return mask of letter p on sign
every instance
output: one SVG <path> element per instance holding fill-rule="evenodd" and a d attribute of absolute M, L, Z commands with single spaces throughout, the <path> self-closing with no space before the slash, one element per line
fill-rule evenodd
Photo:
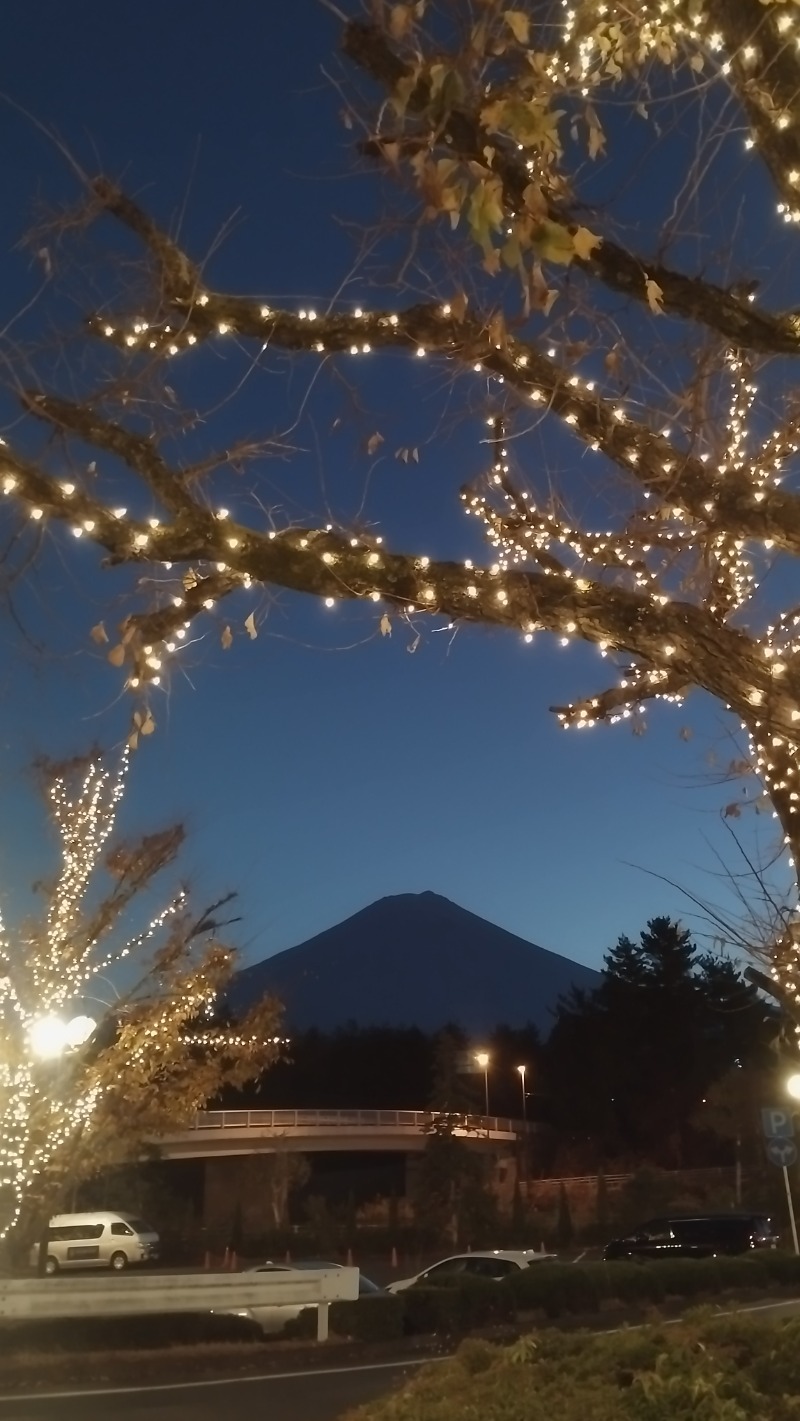
<path fill-rule="evenodd" d="M 791 1112 L 783 1108 L 761 1108 L 762 1131 L 766 1139 L 792 1139 L 794 1135 L 794 1124 Z"/>

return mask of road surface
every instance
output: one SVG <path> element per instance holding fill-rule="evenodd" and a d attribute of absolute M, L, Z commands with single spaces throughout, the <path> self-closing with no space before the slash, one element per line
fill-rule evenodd
<path fill-rule="evenodd" d="M 273 1421 L 335 1421 L 349 1409 L 376 1398 L 401 1385 L 414 1373 L 415 1363 L 392 1363 L 365 1367 L 296 1373 L 251 1380 L 240 1380 L 158 1388 L 88 1394 L 75 1392 L 28 1400 L 0 1401 L 0 1421 L 108 1421 L 113 1415 L 114 1421 L 229 1421 L 232 1415 L 256 1418 L 269 1417 Z"/>

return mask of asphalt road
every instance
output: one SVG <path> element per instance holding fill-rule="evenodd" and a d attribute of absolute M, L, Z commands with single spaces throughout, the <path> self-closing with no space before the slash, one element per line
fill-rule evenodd
<path fill-rule="evenodd" d="M 392 1364 L 383 1366 L 317 1371 L 258 1379 L 113 1393 L 71 1394 L 17 1401 L 0 1401 L 0 1421 L 108 1421 L 113 1415 L 114 1421 L 228 1421 L 233 1413 L 255 1418 L 268 1417 L 272 1421 L 334 1421 L 351 1408 L 378 1397 L 399 1386 L 413 1374 L 414 1364 Z"/>

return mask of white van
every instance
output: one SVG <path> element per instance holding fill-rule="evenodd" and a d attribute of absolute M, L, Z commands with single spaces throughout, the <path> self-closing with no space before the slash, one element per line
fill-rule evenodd
<path fill-rule="evenodd" d="M 123 1272 L 129 1265 L 158 1260 L 159 1254 L 159 1237 L 149 1224 L 131 1214 L 111 1211 L 95 1211 L 58 1215 L 51 1218 L 47 1233 L 46 1274 L 53 1275 L 64 1269 L 91 1267 L 104 1267 Z M 31 1251 L 31 1262 L 34 1267 L 38 1259 L 38 1244 Z"/>

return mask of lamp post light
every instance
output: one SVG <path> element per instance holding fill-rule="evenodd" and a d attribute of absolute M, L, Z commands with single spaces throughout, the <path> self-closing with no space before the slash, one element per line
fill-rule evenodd
<path fill-rule="evenodd" d="M 521 1084 L 523 1120 L 523 1124 L 527 1125 L 527 1106 L 526 1077 L 527 1067 L 523 1064 L 516 1067 L 520 1076 Z"/>
<path fill-rule="evenodd" d="M 475 1062 L 484 1074 L 485 1100 L 485 1114 L 488 1120 L 489 1112 L 489 1094 L 488 1073 L 490 1061 L 490 1057 L 487 1052 L 482 1051 L 475 1054 Z"/>
<path fill-rule="evenodd" d="M 40 1060 L 55 1060 L 61 1057 L 65 1051 L 77 1049 L 88 1041 L 97 1027 L 94 1019 L 85 1015 L 78 1015 L 67 1022 L 55 1015 L 48 1015 L 33 1020 L 28 1029 L 28 1040 L 32 1054 Z"/>

